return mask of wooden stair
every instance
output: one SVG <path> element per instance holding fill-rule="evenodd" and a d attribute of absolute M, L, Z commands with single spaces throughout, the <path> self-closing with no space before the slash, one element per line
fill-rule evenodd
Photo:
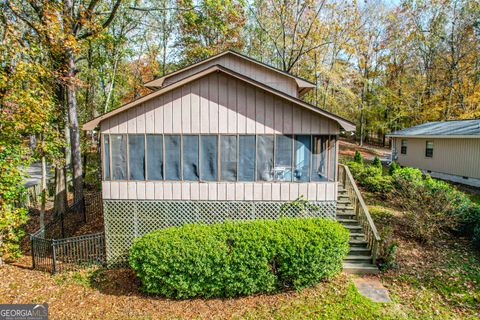
<path fill-rule="evenodd" d="M 349 243 L 350 247 L 350 252 L 344 260 L 343 266 L 343 270 L 348 273 L 357 274 L 375 274 L 379 272 L 378 268 L 372 261 L 371 249 L 368 248 L 368 243 L 365 239 L 365 235 L 362 228 L 355 215 L 353 206 L 349 199 L 347 192 L 339 185 L 337 201 L 337 221 L 346 227 L 350 232 L 350 239 Z"/>

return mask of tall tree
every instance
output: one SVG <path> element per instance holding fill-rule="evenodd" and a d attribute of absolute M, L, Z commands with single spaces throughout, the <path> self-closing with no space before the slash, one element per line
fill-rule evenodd
<path fill-rule="evenodd" d="M 39 1 L 29 0 L 7 0 L 6 5 L 15 16 L 22 21 L 31 29 L 32 34 L 37 35 L 37 40 L 50 55 L 57 73 L 58 84 L 64 90 L 57 90 L 58 94 L 57 99 L 62 106 L 65 100 L 70 134 L 70 142 L 72 161 L 72 169 L 74 192 L 74 200 L 78 201 L 83 198 L 83 186 L 82 163 L 76 91 L 78 86 L 76 56 L 85 40 L 95 36 L 110 25 L 120 5 L 122 0 L 116 0 L 112 3 L 95 0 L 75 2 L 71 0 L 65 0 L 54 2 L 43 0 Z"/>
<path fill-rule="evenodd" d="M 227 49 L 242 49 L 243 43 L 241 32 L 246 20 L 244 10 L 245 4 L 244 0 L 202 0 L 198 1 L 188 0 L 177 0 L 178 34 L 178 38 L 176 42 L 176 46 L 180 52 L 183 59 L 183 64 L 187 64 L 198 61 L 211 55 L 218 53 Z"/>

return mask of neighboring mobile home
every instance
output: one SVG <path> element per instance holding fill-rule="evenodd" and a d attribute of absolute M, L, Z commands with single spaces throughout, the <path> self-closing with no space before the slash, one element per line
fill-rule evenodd
<path fill-rule="evenodd" d="M 107 259 L 110 264 L 123 263 L 133 238 L 155 229 L 190 222 L 212 222 L 232 219 L 277 218 L 283 203 L 304 196 L 321 209 L 311 214 L 335 218 L 336 213 L 338 144 L 337 137 L 341 130 L 351 131 L 356 128 L 351 122 L 302 101 L 301 96 L 313 89 L 314 84 L 232 51 L 227 51 L 147 83 L 153 92 L 84 124 L 84 130 L 91 130 L 99 126 L 101 135 L 103 174 L 102 188 L 107 247 Z"/>
<path fill-rule="evenodd" d="M 389 135 L 392 139 L 392 159 L 402 166 L 414 167 L 418 168 L 434 177 L 446 180 L 457 182 L 468 185 L 480 187 L 480 119 L 462 120 L 439 122 L 431 122 L 395 132 Z"/>

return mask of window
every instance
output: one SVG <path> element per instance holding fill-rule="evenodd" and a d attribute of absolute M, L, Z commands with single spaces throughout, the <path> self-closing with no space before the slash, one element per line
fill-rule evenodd
<path fill-rule="evenodd" d="M 218 147 L 217 136 L 213 135 L 208 135 L 206 136 L 200 136 L 200 179 L 203 181 L 216 181 L 218 174 Z"/>
<path fill-rule="evenodd" d="M 312 140 L 313 144 L 312 149 L 312 164 L 311 181 L 328 181 L 328 173 L 327 150 L 327 137 L 317 136 L 313 136 Z"/>
<path fill-rule="evenodd" d="M 407 140 L 401 140 L 401 154 L 407 154 Z"/>
<path fill-rule="evenodd" d="M 255 170 L 256 148 L 256 137 L 253 135 L 239 135 L 238 171 L 238 181 L 255 181 Z"/>
<path fill-rule="evenodd" d="M 220 159 L 221 169 L 221 181 L 237 181 L 237 136 L 221 136 L 221 155 Z"/>
<path fill-rule="evenodd" d="M 129 157 L 128 161 L 129 165 L 129 180 L 145 180 L 145 135 L 128 135 L 128 149 Z"/>
<path fill-rule="evenodd" d="M 276 181 L 292 181 L 293 146 L 293 140 L 291 136 L 281 135 L 276 136 L 275 153 L 275 158 L 274 177 Z"/>
<path fill-rule="evenodd" d="M 274 142 L 273 135 L 259 135 L 257 138 L 257 172 L 256 181 L 273 181 L 273 170 L 274 148 Z"/>
<path fill-rule="evenodd" d="M 104 134 L 103 139 L 103 168 L 105 181 L 114 180 L 134 180 L 204 181 L 272 181 L 285 182 L 334 181 L 336 172 L 336 140 L 334 136 L 291 135 L 179 135 L 143 134 Z M 426 156 L 433 157 L 433 141 L 427 141 Z"/>
<path fill-rule="evenodd" d="M 127 167 L 126 144 L 126 135 L 110 135 L 111 143 L 112 179 L 113 180 L 127 180 Z"/>
<path fill-rule="evenodd" d="M 104 145 L 103 143 L 104 149 L 104 180 L 106 181 L 110 180 L 110 154 L 109 139 L 109 135 L 104 135 L 103 137 Z"/>
<path fill-rule="evenodd" d="M 165 180 L 181 180 L 181 140 L 179 135 L 164 135 L 165 151 Z"/>
<path fill-rule="evenodd" d="M 425 156 L 430 158 L 433 157 L 433 150 L 434 146 L 433 141 L 426 141 L 426 143 Z"/>
<path fill-rule="evenodd" d="M 163 139 L 162 135 L 146 135 L 147 147 L 147 180 L 163 180 Z"/>
<path fill-rule="evenodd" d="M 309 180 L 311 144 L 311 135 L 299 135 L 295 137 L 295 143 L 294 150 L 295 154 L 294 169 L 294 181 L 304 182 Z"/>
<path fill-rule="evenodd" d="M 183 136 L 182 150 L 183 156 L 183 180 L 192 181 L 199 181 L 199 136 Z"/>

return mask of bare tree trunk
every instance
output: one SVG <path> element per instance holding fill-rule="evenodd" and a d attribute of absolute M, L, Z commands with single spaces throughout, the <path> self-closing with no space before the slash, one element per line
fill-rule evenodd
<path fill-rule="evenodd" d="M 56 182 L 55 190 L 55 202 L 54 207 L 55 213 L 56 215 L 61 212 L 65 212 L 67 203 L 65 179 L 64 170 L 60 165 L 57 165 L 55 169 L 55 184 Z"/>
<path fill-rule="evenodd" d="M 42 230 L 45 225 L 45 211 L 46 207 L 47 187 L 47 175 L 46 160 L 45 156 L 42 156 L 41 161 L 41 175 L 42 173 L 41 182 L 41 201 L 40 216 L 39 220 L 40 228 Z"/>
<path fill-rule="evenodd" d="M 83 197 L 83 187 L 82 164 L 80 137 L 79 127 L 77 113 L 77 104 L 75 90 L 75 84 L 70 81 L 67 87 L 67 101 L 70 132 L 70 139 L 72 158 L 72 163 L 74 202 L 80 201 Z M 75 72 L 74 51 L 70 49 L 68 51 L 68 71 L 67 75 L 70 80 L 74 80 Z"/>

